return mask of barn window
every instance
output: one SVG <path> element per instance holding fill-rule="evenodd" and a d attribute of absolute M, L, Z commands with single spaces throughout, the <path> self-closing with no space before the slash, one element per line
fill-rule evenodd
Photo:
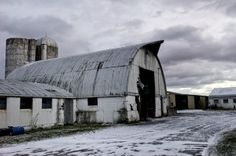
<path fill-rule="evenodd" d="M 223 103 L 228 103 L 228 99 L 223 99 Z"/>
<path fill-rule="evenodd" d="M 233 103 L 236 103 L 236 99 L 233 99 Z"/>
<path fill-rule="evenodd" d="M 214 104 L 218 104 L 219 102 L 219 100 L 218 99 L 214 99 Z"/>
<path fill-rule="evenodd" d="M 98 105 L 97 98 L 88 98 L 88 105 L 91 106 Z"/>
<path fill-rule="evenodd" d="M 26 98 L 22 97 L 20 100 L 20 109 L 32 109 L 32 98 Z"/>
<path fill-rule="evenodd" d="M 0 97 L 0 110 L 5 110 L 6 108 L 6 97 Z"/>
<path fill-rule="evenodd" d="M 52 107 L 52 99 L 50 98 L 43 98 L 42 101 L 42 109 L 51 109 Z"/>

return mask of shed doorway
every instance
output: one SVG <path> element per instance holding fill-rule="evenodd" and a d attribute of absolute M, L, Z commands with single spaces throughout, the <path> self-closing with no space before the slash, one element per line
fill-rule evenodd
<path fill-rule="evenodd" d="M 73 110 L 74 112 L 73 104 L 73 99 L 65 99 L 64 104 L 64 124 L 66 125 L 75 123 L 73 121 Z"/>
<path fill-rule="evenodd" d="M 36 61 L 42 60 L 41 55 L 41 47 L 40 46 L 36 46 L 35 62 Z"/>
<path fill-rule="evenodd" d="M 194 98 L 195 104 L 195 109 L 201 109 L 201 104 L 200 97 L 199 96 L 195 96 Z"/>
<path fill-rule="evenodd" d="M 143 87 L 139 88 L 140 100 L 140 108 L 139 112 L 140 116 L 140 120 L 146 120 L 148 116 L 149 117 L 155 117 L 155 85 L 154 76 L 154 72 L 140 67 L 139 69 L 140 73 L 140 80 L 143 85 Z"/>

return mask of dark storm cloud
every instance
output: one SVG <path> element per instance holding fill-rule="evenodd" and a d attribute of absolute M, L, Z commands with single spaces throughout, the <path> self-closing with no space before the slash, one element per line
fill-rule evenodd
<path fill-rule="evenodd" d="M 165 42 L 161 48 L 159 56 L 163 66 L 165 72 L 167 84 L 170 87 L 195 87 L 195 86 L 207 84 L 224 80 L 235 81 L 236 77 L 231 76 L 233 73 L 236 74 L 236 70 L 231 71 L 236 66 L 235 62 L 236 54 L 235 52 L 236 46 L 234 43 L 236 37 L 235 33 L 232 33 L 233 29 L 228 29 L 231 31 L 227 33 L 220 40 L 216 40 L 211 36 L 204 36 L 203 33 L 204 33 L 202 29 L 191 26 L 180 25 L 161 30 L 157 30 L 153 32 L 154 34 L 153 38 L 159 37 L 165 40 Z"/>
<path fill-rule="evenodd" d="M 202 29 L 190 26 L 174 26 L 176 27 L 171 27 L 164 30 L 158 30 L 154 32 L 154 39 L 157 36 L 165 40 L 165 44 L 160 55 L 164 64 L 176 64 L 183 61 L 190 61 L 196 59 L 206 60 L 211 61 L 216 61 L 235 62 L 236 53 L 235 52 L 236 45 L 232 43 L 236 40 L 236 35 L 229 36 L 228 34 L 224 36 L 221 40 L 216 40 L 211 36 L 203 36 L 204 31 L 203 33 Z M 233 34 L 235 33 L 230 32 Z"/>
<path fill-rule="evenodd" d="M 72 26 L 66 22 L 59 18 L 48 16 L 31 17 L 17 18 L 11 18 L 5 15 L 1 14 L 0 17 L 0 21 L 5 21 L 0 23 L 0 31 L 4 32 L 8 32 L 8 33 L 13 35 L 28 36 L 32 37 L 37 36 L 41 36 L 46 33 L 51 34 L 49 35 L 61 34 L 65 34 L 68 30 L 72 29 Z"/>
<path fill-rule="evenodd" d="M 225 14 L 231 17 L 236 17 L 236 2 L 234 1 L 230 1 L 232 0 L 228 1 L 222 2 L 222 6 L 226 8 L 225 10 Z"/>
<path fill-rule="evenodd" d="M 163 38 L 165 40 L 176 40 L 181 39 L 188 40 L 199 39 L 200 37 L 198 31 L 198 29 L 192 26 L 179 25 L 179 26 L 170 27 L 170 28 L 162 30 L 157 30 L 156 34 L 161 38 Z"/>
<path fill-rule="evenodd" d="M 178 65 L 168 66 L 165 69 L 166 80 L 169 87 L 174 87 L 178 86 L 187 87 L 194 87 L 200 85 L 208 84 L 216 82 L 219 82 L 223 80 L 234 81 L 236 80 L 235 73 L 236 75 L 235 63 L 223 63 L 218 61 L 214 62 L 211 62 L 199 60 L 195 60 L 195 61 L 178 63 Z"/>

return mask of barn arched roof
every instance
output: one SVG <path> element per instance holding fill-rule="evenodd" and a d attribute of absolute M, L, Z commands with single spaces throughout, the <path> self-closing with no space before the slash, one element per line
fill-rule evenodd
<path fill-rule="evenodd" d="M 130 70 L 129 66 L 132 62 L 136 54 L 140 48 L 146 48 L 152 52 L 153 52 L 156 57 L 160 47 L 162 40 L 153 42 L 140 44 L 121 48 L 105 50 L 99 52 L 81 55 L 74 56 L 41 61 L 36 62 L 26 65 L 15 70 L 8 75 L 7 79 L 11 79 L 16 80 L 33 82 L 44 83 L 59 87 L 64 89 L 72 93 L 75 97 L 79 98 L 94 97 L 117 96 L 122 96 L 127 94 L 129 71 Z"/>

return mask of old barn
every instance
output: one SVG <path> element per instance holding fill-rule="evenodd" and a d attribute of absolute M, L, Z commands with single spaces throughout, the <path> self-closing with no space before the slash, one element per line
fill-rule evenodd
<path fill-rule="evenodd" d="M 105 50 L 93 53 L 68 57 L 39 61 L 18 68 L 8 75 L 7 79 L 27 82 L 35 82 L 41 84 L 45 84 L 63 89 L 76 98 L 76 102 L 67 106 L 71 113 L 76 113 L 76 117 L 73 122 L 93 122 L 114 123 L 122 121 L 131 121 L 144 120 L 150 117 L 160 117 L 167 114 L 167 107 L 168 103 L 167 98 L 165 79 L 162 67 L 158 57 L 159 48 L 163 41 L 155 41 L 157 42 L 146 43 L 114 49 Z"/>

